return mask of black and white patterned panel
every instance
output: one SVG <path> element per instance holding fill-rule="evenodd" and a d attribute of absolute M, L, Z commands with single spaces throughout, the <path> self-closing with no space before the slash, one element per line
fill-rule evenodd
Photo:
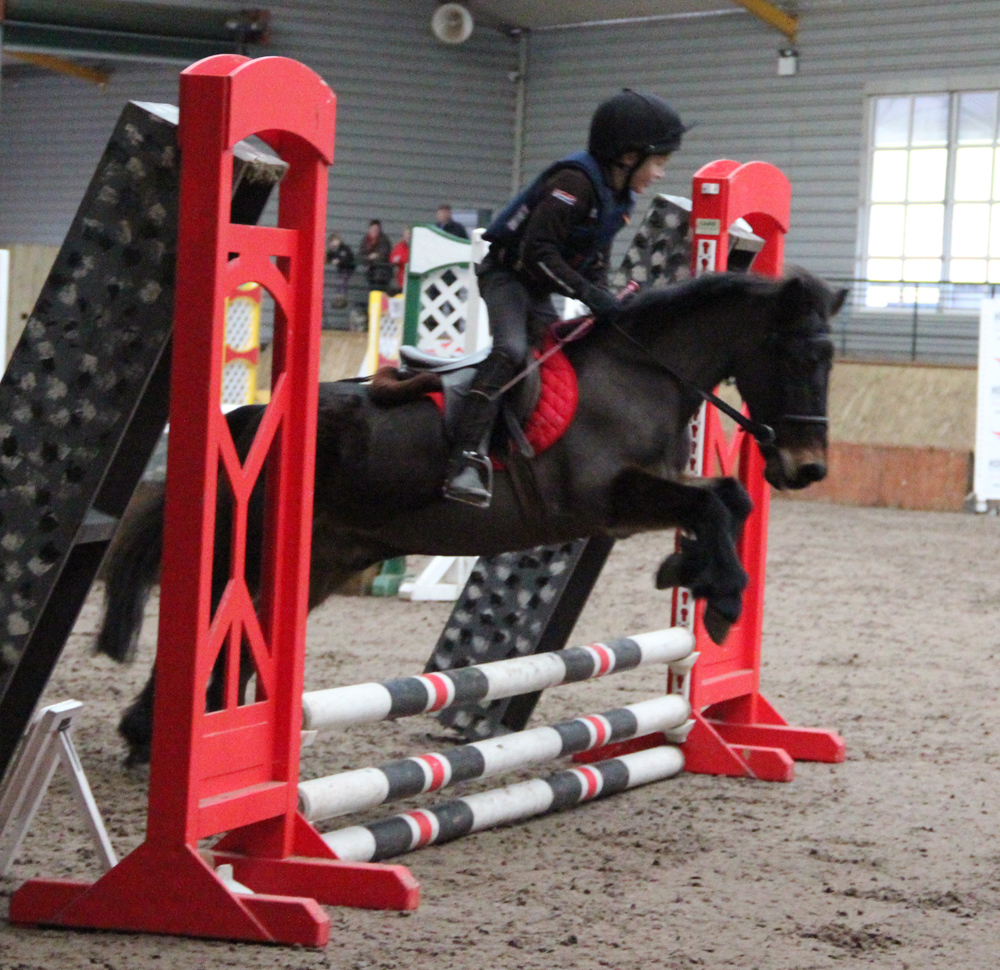
<path fill-rule="evenodd" d="M 611 274 L 609 281 L 613 291 L 619 290 L 632 280 L 642 286 L 662 287 L 689 278 L 692 238 L 690 223 L 690 200 L 675 196 L 657 195 L 653 199 L 643 220 L 636 232 L 619 269 Z"/>
<path fill-rule="evenodd" d="M 5 691 L 104 478 L 154 366 L 168 342 L 172 323 L 179 166 L 174 107 L 129 103 L 123 111 L 0 385 L 0 699 Z"/>
<path fill-rule="evenodd" d="M 556 545 L 546 546 L 479 559 L 450 616 L 424 671 L 433 672 L 535 654 L 546 633 L 587 544 L 586 539 Z M 475 703 L 443 711 L 438 717 L 441 722 L 456 729 L 466 738 L 486 738 L 498 733 L 510 699 Z"/>

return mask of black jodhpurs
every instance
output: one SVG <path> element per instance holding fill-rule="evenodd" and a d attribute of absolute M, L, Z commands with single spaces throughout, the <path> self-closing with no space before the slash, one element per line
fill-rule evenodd
<path fill-rule="evenodd" d="M 502 353 L 519 366 L 524 366 L 531 348 L 541 343 L 549 327 L 558 317 L 548 293 L 531 290 L 510 271 L 498 268 L 489 270 L 479 277 L 479 288 L 489 314 L 489 326 L 493 342 L 493 351 Z"/>

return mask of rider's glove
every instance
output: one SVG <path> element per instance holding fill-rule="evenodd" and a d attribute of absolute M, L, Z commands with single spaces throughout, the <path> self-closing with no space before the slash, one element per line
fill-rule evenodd
<path fill-rule="evenodd" d="M 582 299 L 593 313 L 596 323 L 601 324 L 612 321 L 619 315 L 621 308 L 620 302 L 610 291 L 592 284 L 582 295 Z"/>

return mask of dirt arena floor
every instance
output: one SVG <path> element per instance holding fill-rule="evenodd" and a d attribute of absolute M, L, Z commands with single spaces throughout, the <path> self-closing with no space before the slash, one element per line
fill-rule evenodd
<path fill-rule="evenodd" d="M 213 970 L 217 968 L 379 970 L 627 970 L 877 968 L 992 970 L 1000 966 L 1000 638 L 1000 518 L 946 513 L 919 513 L 776 501 L 772 514 L 762 690 L 791 723 L 837 728 L 847 740 L 848 760 L 842 765 L 798 764 L 791 784 L 774 784 L 687 774 L 568 812 L 415 853 L 406 860 L 421 885 L 422 906 L 410 915 L 331 909 L 331 942 L 325 950 L 14 927 L 0 920 L 1 970 Z M 118 714 L 146 676 L 155 629 L 152 603 L 141 662 L 128 671 L 89 654 L 98 601 L 92 596 L 46 695 L 47 703 L 72 697 L 87 703 L 75 740 L 119 854 L 138 844 L 144 832 L 146 773 L 122 768 L 122 748 L 114 729 Z M 337 597 L 311 616 L 307 686 L 343 684 L 417 672 L 430 654 L 450 606 Z M 668 622 L 668 597 L 652 589 L 652 574 L 669 541 L 661 534 L 619 543 L 571 640 L 577 643 L 659 628 Z M 95 876 L 94 853 L 65 786 L 57 781 L 10 874 L 0 882 L 0 918 L 20 881 L 33 876 Z M 413 718 L 353 732 L 305 750 L 302 774 L 309 776 L 429 750 L 441 745 L 435 720 Z M 534 724 L 641 700 L 661 687 L 648 670 L 550 691 L 542 699 Z"/>

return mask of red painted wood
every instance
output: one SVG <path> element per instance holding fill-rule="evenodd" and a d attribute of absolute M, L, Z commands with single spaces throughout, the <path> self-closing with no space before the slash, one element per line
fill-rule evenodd
<path fill-rule="evenodd" d="M 12 920 L 321 946 L 328 940 L 329 921 L 315 899 L 371 908 L 413 909 L 417 886 L 404 867 L 334 863 L 324 841 L 297 813 L 304 645 L 309 569 L 328 166 L 333 158 L 335 96 L 317 74 L 288 59 L 223 55 L 202 60 L 182 73 L 180 91 L 181 198 L 171 393 L 171 444 L 168 462 L 156 699 L 146 841 L 92 886 L 37 880 L 21 888 L 11 902 Z M 220 407 L 225 297 L 246 281 L 262 284 L 275 300 L 275 328 L 271 400 L 249 455 L 241 466 Z M 280 188 L 278 229 L 229 224 L 233 145 L 255 133 L 290 163 Z M 245 527 L 251 490 L 266 461 L 265 572 L 256 611 L 244 579 Z M 225 488 L 233 499 L 230 582 L 213 615 L 211 593 L 217 494 Z M 228 831 L 227 856 L 260 895 L 234 894 L 199 854 L 198 839 Z M 250 649 L 257 672 L 257 697 L 241 707 L 237 693 L 241 644 Z M 204 692 L 219 653 L 225 657 L 224 708 L 206 714 Z"/>
<path fill-rule="evenodd" d="M 683 747 L 687 771 L 755 777 L 766 780 L 792 780 L 793 758 L 827 761 L 843 761 L 845 744 L 835 732 L 790 728 L 759 692 L 770 489 L 763 477 L 764 461 L 754 440 L 739 428 L 727 439 L 718 412 L 709 405 L 705 413 L 705 447 L 702 475 L 735 475 L 745 486 L 754 504 L 736 551 L 750 579 L 743 601 L 743 614 L 721 646 L 713 643 L 703 625 L 704 604 L 694 604 L 681 592 L 675 599 L 675 622 L 683 622 L 693 609 L 698 660 L 690 676 L 690 698 L 697 722 Z M 693 272 L 727 269 L 729 226 L 742 217 L 766 243 L 754 262 L 754 272 L 780 277 L 790 210 L 790 187 L 786 176 L 769 163 L 719 160 L 703 167 L 694 175 L 692 192 Z M 767 725 L 782 725 L 781 730 L 765 731 Z"/>

